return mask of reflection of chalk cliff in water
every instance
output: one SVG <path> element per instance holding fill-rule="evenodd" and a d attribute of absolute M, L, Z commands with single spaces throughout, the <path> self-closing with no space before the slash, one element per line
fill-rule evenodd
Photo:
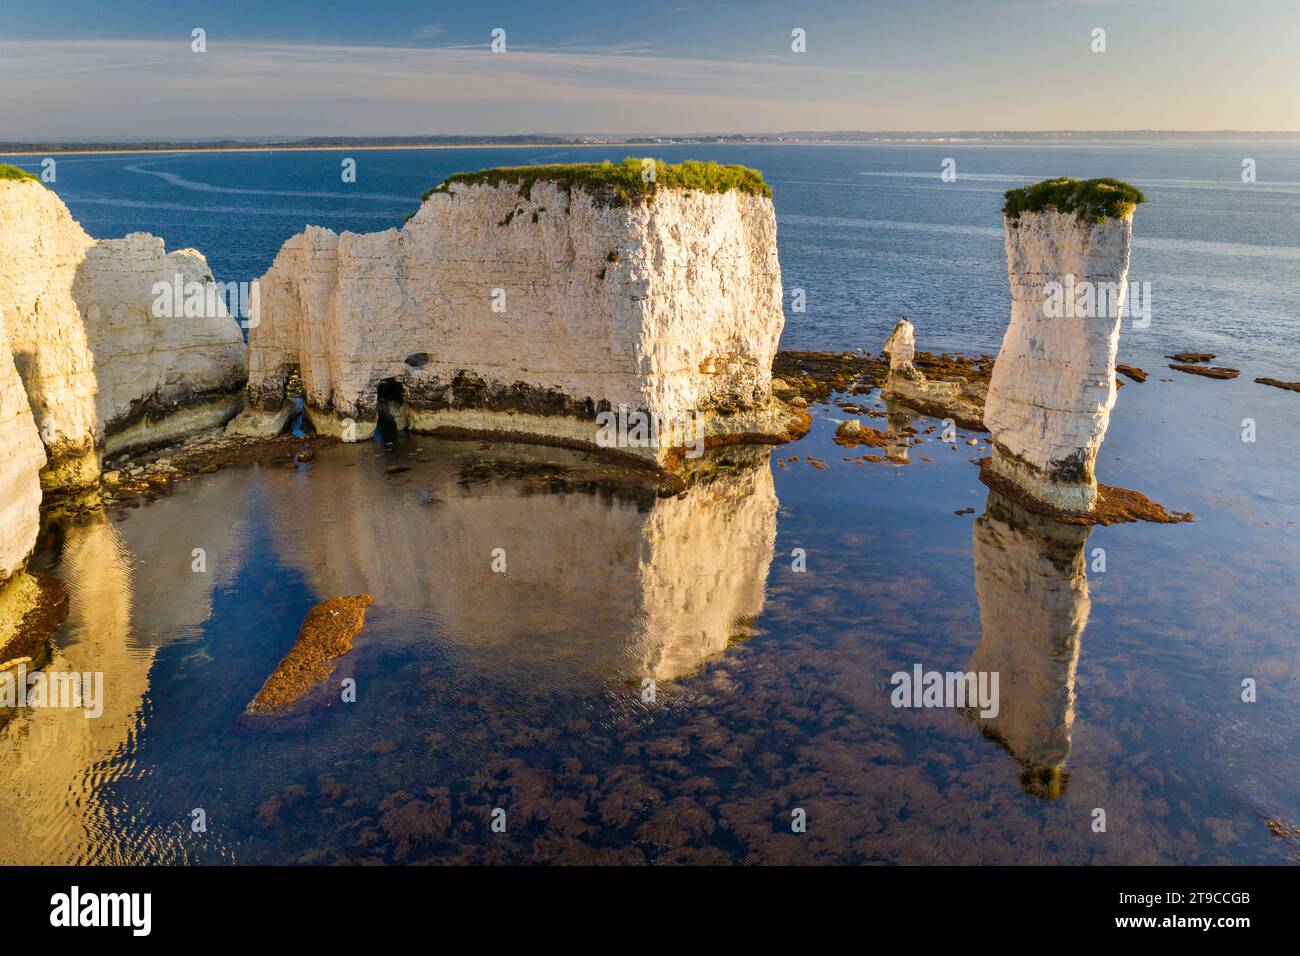
<path fill-rule="evenodd" d="M 654 476 L 638 477 L 583 453 L 528 445 L 499 444 L 489 451 L 474 443 L 419 438 L 401 446 L 415 455 L 409 471 L 387 474 L 365 447 L 329 447 L 320 452 L 300 495 L 269 494 L 275 540 L 283 543 L 282 562 L 301 568 L 320 598 L 369 592 L 375 601 L 362 642 L 381 640 L 385 618 L 419 618 L 468 655 L 491 654 L 497 674 L 553 665 L 561 672 L 669 680 L 684 676 L 727 646 L 762 609 L 766 574 L 774 553 L 777 502 L 766 448 L 735 447 L 707 453 L 733 462 L 735 467 L 703 470 L 683 497 L 658 498 Z M 298 476 L 280 472 L 270 480 L 292 482 Z"/>
<path fill-rule="evenodd" d="M 45 672 L 102 673 L 102 715 L 88 719 L 83 709 L 19 708 L 0 724 L 0 864 L 184 862 L 188 807 L 177 808 L 175 825 L 162 830 L 136 818 L 120 819 L 109 790 L 120 775 L 131 773 L 131 763 L 120 760 L 140 731 L 158 643 L 199 625 L 209 616 L 212 590 L 241 562 L 244 521 L 237 517 L 237 501 L 223 500 L 219 490 L 226 476 L 217 475 L 206 489 L 196 485 L 185 527 L 174 527 L 174 510 L 141 508 L 120 525 L 101 513 L 67 522 L 56 520 L 44 531 L 35 561 L 53 563 L 69 588 L 69 614 L 56 636 Z M 204 574 L 192 571 L 192 548 L 205 547 L 211 569 Z M 132 553 L 149 553 L 149 560 L 132 560 Z M 166 554 L 166 542 L 174 543 L 176 554 Z"/>
<path fill-rule="evenodd" d="M 100 847 L 109 827 L 93 792 L 103 781 L 96 778 L 98 764 L 122 747 L 134 732 L 153 652 L 130 646 L 131 568 L 115 527 L 102 518 L 69 528 L 61 543 L 62 572 L 70 586 L 70 612 L 44 672 L 103 672 L 103 716 L 88 719 L 80 709 L 18 709 L 0 730 L 0 833 L 6 834 L 0 861 L 6 864 L 48 862 L 51 848 L 71 861 L 87 862 L 92 847 Z"/>
<path fill-rule="evenodd" d="M 1090 604 L 1083 548 L 1090 529 L 1039 518 L 990 491 L 985 513 L 976 520 L 974 530 L 975 585 L 981 613 L 983 636 L 968 665 L 968 670 L 999 672 L 1000 710 L 996 718 L 977 720 L 984 732 L 1000 742 L 1025 769 L 1021 779 L 1027 791 L 1051 799 L 1063 793 L 1068 775 L 1064 769 L 1070 753 L 1075 700 L 1075 671 Z"/>

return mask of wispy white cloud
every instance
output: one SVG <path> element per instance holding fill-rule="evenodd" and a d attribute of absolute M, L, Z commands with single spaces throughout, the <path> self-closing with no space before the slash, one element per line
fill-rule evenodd
<path fill-rule="evenodd" d="M 685 132 L 835 129 L 932 129 L 1300 128 L 1300 103 L 1289 49 L 1276 30 L 1269 32 L 1279 53 L 1243 64 L 1235 43 L 1204 47 L 1198 69 L 1188 72 L 1186 38 L 1150 31 L 1101 61 L 1069 37 L 1046 36 L 1009 56 L 1001 44 L 968 44 L 959 62 L 950 48 L 840 62 L 812 55 L 768 54 L 741 59 L 667 55 L 640 45 L 538 48 L 511 44 L 507 53 L 491 53 L 486 44 L 382 46 L 211 41 L 205 54 L 190 53 L 188 41 L 0 41 L 0 139 L 215 138 L 231 136 Z M 1252 80 L 1249 98 L 1233 82 L 1248 66 Z"/>
<path fill-rule="evenodd" d="M 0 126 L 6 139 L 108 136 L 193 136 L 447 132 L 509 133 L 546 130 L 584 132 L 731 128 L 737 125 L 757 129 L 818 126 L 848 105 L 849 93 L 864 78 L 864 71 L 830 67 L 659 56 L 574 49 L 539 51 L 519 47 L 498 55 L 484 47 L 385 47 L 260 43 L 209 44 L 208 53 L 171 56 L 177 45 L 153 41 L 0 42 Z"/>
<path fill-rule="evenodd" d="M 415 30 L 413 36 L 418 39 L 428 39 L 443 35 L 447 32 L 445 26 L 440 23 L 430 23 Z"/>

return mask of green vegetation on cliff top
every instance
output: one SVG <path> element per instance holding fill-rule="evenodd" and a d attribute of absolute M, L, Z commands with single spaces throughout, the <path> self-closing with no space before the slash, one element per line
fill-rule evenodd
<path fill-rule="evenodd" d="M 1099 224 L 1110 218 L 1117 218 L 1130 214 L 1137 205 L 1146 201 L 1143 193 L 1134 186 L 1113 178 L 1100 178 L 1083 181 L 1065 177 L 1061 177 L 1042 181 L 1033 185 L 1009 190 L 1005 194 L 1004 215 L 1014 222 L 1025 212 L 1039 212 L 1051 207 L 1063 214 L 1073 213 L 1080 219 Z"/>
<path fill-rule="evenodd" d="M 33 174 L 17 167 L 6 164 L 0 164 L 0 180 L 31 180 L 39 182 L 39 178 Z"/>
<path fill-rule="evenodd" d="M 605 206 L 624 206 L 650 200 L 658 188 L 697 190 L 712 193 L 724 193 L 734 189 L 770 198 L 771 190 L 757 170 L 738 165 L 720 165 L 715 162 L 687 161 L 675 164 L 629 157 L 619 163 L 614 162 L 504 167 L 455 174 L 422 196 L 422 201 L 439 192 L 448 192 L 453 185 L 488 185 L 517 184 L 520 196 L 529 197 L 534 184 L 541 181 L 554 182 L 569 192 L 576 188 L 586 192 L 599 204 Z M 652 167 L 653 175 L 646 175 Z"/>

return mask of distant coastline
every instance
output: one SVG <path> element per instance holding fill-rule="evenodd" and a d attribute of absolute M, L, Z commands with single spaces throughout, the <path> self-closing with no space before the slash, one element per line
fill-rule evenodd
<path fill-rule="evenodd" d="M 607 143 L 538 143 L 532 142 L 504 143 L 422 144 L 418 143 L 394 145 L 367 143 L 324 145 L 304 145 L 294 144 L 272 145 L 257 144 L 243 145 L 205 145 L 156 147 L 129 145 L 111 145 L 35 148 L 27 146 L 13 149 L 0 143 L 0 156 L 21 156 L 123 154 L 212 153 L 377 150 L 440 150 L 500 148 L 597 147 L 644 145 L 611 141 Z"/>
<path fill-rule="evenodd" d="M 816 145 L 1035 142 L 1145 142 L 1160 141 L 1219 142 L 1250 140 L 1300 141 L 1300 131 L 1180 131 L 1174 130 L 1096 131 L 1051 131 L 883 131 L 803 132 L 748 134 L 634 135 L 606 138 L 590 135 L 561 136 L 544 134 L 511 136 L 315 137 L 296 139 L 280 138 L 256 140 L 89 142 L 0 142 L 0 154 L 11 155 L 216 152 L 445 149 L 498 148 L 657 147 L 683 145 Z"/>

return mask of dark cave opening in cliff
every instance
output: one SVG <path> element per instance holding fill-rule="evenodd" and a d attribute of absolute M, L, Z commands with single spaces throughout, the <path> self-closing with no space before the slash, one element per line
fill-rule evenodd
<path fill-rule="evenodd" d="M 392 378 L 379 381 L 377 388 L 377 422 L 376 433 L 384 443 L 393 442 L 407 427 L 407 419 L 404 387 L 402 383 Z"/>
<path fill-rule="evenodd" d="M 299 365 L 288 365 L 281 367 L 284 381 L 283 401 L 292 404 L 295 410 L 286 426 L 289 434 L 299 437 L 313 430 L 305 410 L 305 389 Z"/>

